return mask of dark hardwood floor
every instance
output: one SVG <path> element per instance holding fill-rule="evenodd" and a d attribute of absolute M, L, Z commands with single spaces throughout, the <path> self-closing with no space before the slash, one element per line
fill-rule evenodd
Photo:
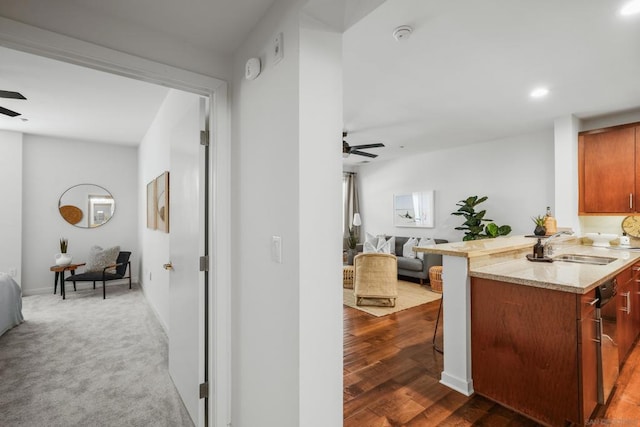
<path fill-rule="evenodd" d="M 432 348 L 432 338 L 439 305 L 438 301 L 379 318 L 349 307 L 344 306 L 344 377 L 343 414 L 345 427 L 428 426 L 539 426 L 535 422 L 481 396 L 466 397 L 440 384 L 439 380 L 444 357 Z M 640 426 L 640 348 L 637 343 L 622 371 L 609 406 L 598 411 L 592 425 Z M 436 342 L 442 345 L 441 327 Z"/>

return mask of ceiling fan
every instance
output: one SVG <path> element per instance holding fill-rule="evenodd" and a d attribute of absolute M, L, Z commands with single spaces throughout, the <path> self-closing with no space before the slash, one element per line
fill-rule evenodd
<path fill-rule="evenodd" d="M 17 92 L 0 90 L 0 98 L 18 99 L 23 100 L 28 99 L 21 94 L 22 93 Z M 12 117 L 16 117 L 22 114 L 6 108 L 0 106 L 0 113 Z"/>
<path fill-rule="evenodd" d="M 359 155 L 372 158 L 376 158 L 378 155 L 365 152 L 359 150 L 364 149 L 384 147 L 385 145 L 381 143 L 367 144 L 354 146 L 350 146 L 345 140 L 347 136 L 347 132 L 343 132 L 343 158 L 347 157 L 351 154 Z"/>

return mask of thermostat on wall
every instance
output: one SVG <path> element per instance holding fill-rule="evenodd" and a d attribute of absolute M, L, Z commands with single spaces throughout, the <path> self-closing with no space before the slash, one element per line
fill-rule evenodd
<path fill-rule="evenodd" d="M 245 70 L 245 78 L 248 80 L 253 80 L 260 74 L 261 70 L 261 63 L 259 58 L 254 57 L 249 59 L 246 63 Z"/>

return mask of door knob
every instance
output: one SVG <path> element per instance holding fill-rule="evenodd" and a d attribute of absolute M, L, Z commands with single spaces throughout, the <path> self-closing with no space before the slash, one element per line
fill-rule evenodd
<path fill-rule="evenodd" d="M 163 268 L 166 270 L 173 270 L 173 267 L 170 261 L 169 263 L 163 264 Z"/>

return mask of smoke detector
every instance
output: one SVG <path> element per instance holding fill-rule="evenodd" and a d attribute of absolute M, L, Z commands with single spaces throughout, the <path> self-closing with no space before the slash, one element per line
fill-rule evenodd
<path fill-rule="evenodd" d="M 396 28 L 393 32 L 393 36 L 397 41 L 401 41 L 407 39 L 411 34 L 413 30 L 413 28 L 409 26 L 405 25 Z"/>

